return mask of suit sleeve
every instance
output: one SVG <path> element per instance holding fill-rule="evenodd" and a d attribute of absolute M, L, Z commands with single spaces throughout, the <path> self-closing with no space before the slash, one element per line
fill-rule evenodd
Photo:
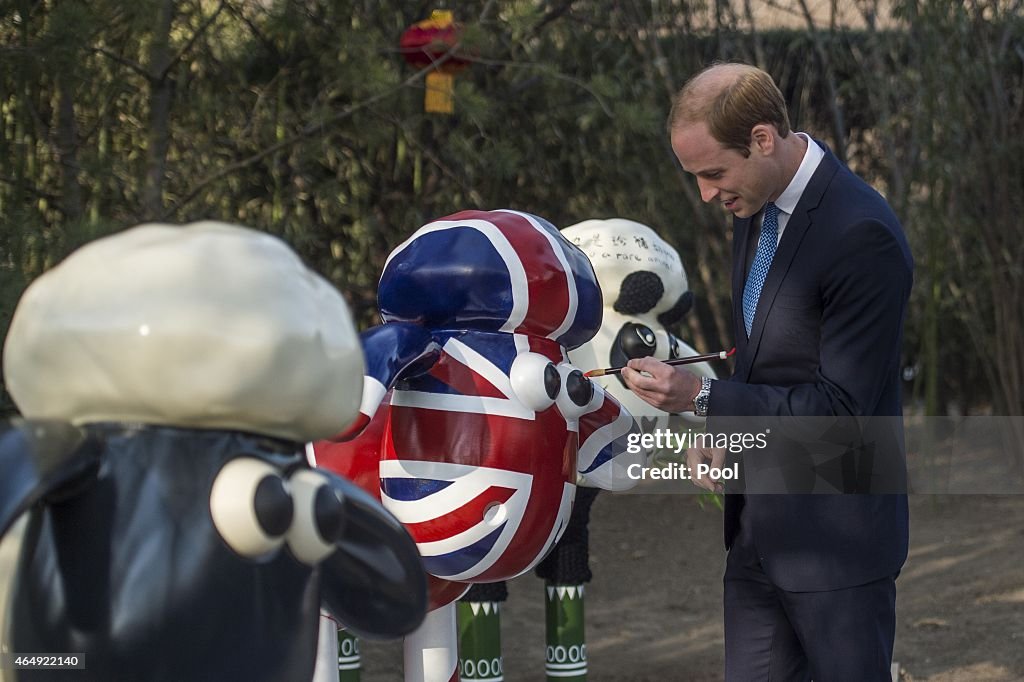
<path fill-rule="evenodd" d="M 854 225 L 843 233 L 821 284 L 822 312 L 817 381 L 790 386 L 777 386 L 726 381 L 714 382 L 710 397 L 709 415 L 786 417 L 791 416 L 870 416 L 897 408 L 882 405 L 884 387 L 890 386 L 897 374 L 903 322 L 912 281 L 912 261 L 904 246 L 888 225 L 876 220 L 869 220 Z"/>

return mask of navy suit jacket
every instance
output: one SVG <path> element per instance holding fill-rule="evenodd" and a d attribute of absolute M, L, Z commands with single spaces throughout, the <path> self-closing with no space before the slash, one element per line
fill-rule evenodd
<path fill-rule="evenodd" d="M 762 289 L 750 337 L 746 336 L 742 313 L 742 292 L 758 229 L 751 219 L 734 219 L 732 294 L 737 353 L 735 374 L 728 380 L 715 382 L 710 393 L 709 431 L 726 416 L 772 417 L 782 425 L 768 439 L 767 447 L 743 453 L 746 493 L 725 495 L 725 541 L 729 548 L 742 520 L 748 523 L 765 572 L 776 585 L 788 591 L 818 591 L 852 587 L 898 573 L 906 557 L 908 542 L 905 455 L 901 416 L 900 351 L 904 318 L 912 281 L 913 262 L 902 228 L 885 200 L 827 150 L 787 223 Z M 860 470 L 836 487 L 856 494 L 755 494 L 774 486 L 758 487 L 758 480 L 773 481 L 772 470 L 791 482 L 787 490 L 803 490 L 793 471 L 803 466 L 814 469 L 811 440 L 794 417 L 809 417 L 823 441 L 844 443 L 845 454 L 857 453 Z M 893 494 L 862 494 L 869 489 Z"/>

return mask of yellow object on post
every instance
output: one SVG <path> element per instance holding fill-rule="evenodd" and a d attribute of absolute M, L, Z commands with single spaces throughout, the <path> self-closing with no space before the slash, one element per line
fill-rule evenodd
<path fill-rule="evenodd" d="M 447 73 L 432 71 L 426 77 L 426 90 L 424 100 L 424 108 L 427 113 L 441 113 L 451 115 L 454 111 L 454 75 Z"/>
<path fill-rule="evenodd" d="M 468 63 L 456 53 L 463 27 L 453 21 L 453 13 L 449 10 L 434 10 L 429 19 L 418 22 L 405 30 L 400 38 L 400 48 L 406 62 L 419 69 L 428 69 L 425 82 L 424 108 L 426 112 L 449 115 L 454 112 L 454 75 L 464 69 Z"/>

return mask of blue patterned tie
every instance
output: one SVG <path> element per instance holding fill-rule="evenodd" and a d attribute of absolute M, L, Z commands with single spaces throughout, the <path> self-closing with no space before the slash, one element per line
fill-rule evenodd
<path fill-rule="evenodd" d="M 765 205 L 762 225 L 756 253 L 744 288 L 742 303 L 744 320 L 747 336 L 750 336 L 754 317 L 761 291 L 776 250 L 778 229 L 778 209 L 774 203 L 769 202 Z"/>

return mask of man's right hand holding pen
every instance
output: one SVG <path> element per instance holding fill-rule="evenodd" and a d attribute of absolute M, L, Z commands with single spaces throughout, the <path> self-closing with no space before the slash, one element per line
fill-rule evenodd
<path fill-rule="evenodd" d="M 630 359 L 620 374 L 627 386 L 641 398 L 653 406 L 669 413 L 680 413 L 686 411 L 695 411 L 694 399 L 702 388 L 701 378 L 685 369 L 673 367 L 652 357 Z M 696 485 L 711 492 L 723 492 L 724 488 L 721 482 L 708 476 L 698 476 L 698 464 L 707 464 L 715 471 L 720 471 L 725 461 L 725 450 L 721 448 L 689 448 L 685 454 L 692 482 Z"/>

